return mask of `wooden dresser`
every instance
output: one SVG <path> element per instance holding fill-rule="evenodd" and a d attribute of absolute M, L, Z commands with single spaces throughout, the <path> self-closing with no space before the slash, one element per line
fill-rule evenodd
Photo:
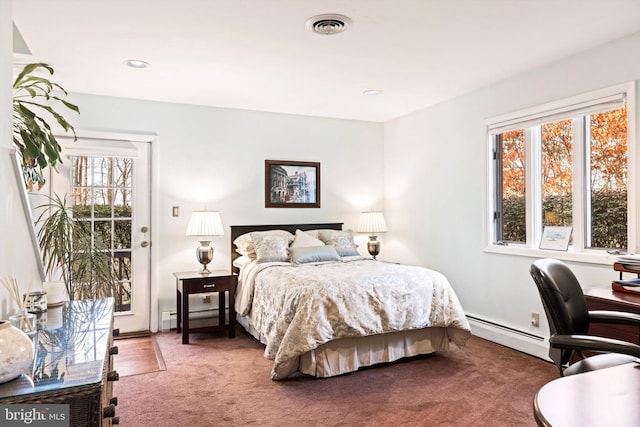
<path fill-rule="evenodd" d="M 117 347 L 113 347 L 113 298 L 73 301 L 65 303 L 62 307 L 49 308 L 46 313 L 46 321 L 39 322 L 39 330 L 34 339 L 35 355 L 31 371 L 27 374 L 6 383 L 0 384 L 0 404 L 69 404 L 70 426 L 88 427 L 117 425 L 119 420 L 115 415 L 116 398 L 112 396 L 113 390 L 113 381 L 118 380 L 118 374 L 113 368 L 113 357 L 117 352 Z"/>

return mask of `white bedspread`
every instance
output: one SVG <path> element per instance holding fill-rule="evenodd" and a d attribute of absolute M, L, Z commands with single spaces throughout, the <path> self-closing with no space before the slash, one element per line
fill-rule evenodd
<path fill-rule="evenodd" d="M 352 261 L 297 265 L 286 263 L 249 264 L 241 273 L 236 300 L 236 311 L 243 316 L 248 316 L 250 322 L 260 335 L 260 340 L 266 344 L 265 357 L 274 361 L 274 371 L 280 365 L 331 340 L 347 337 L 354 337 L 435 326 L 451 328 L 450 340 L 461 348 L 470 335 L 470 327 L 458 299 L 446 278 L 440 273 L 420 267 L 393 264 L 370 260 L 357 259 Z"/>

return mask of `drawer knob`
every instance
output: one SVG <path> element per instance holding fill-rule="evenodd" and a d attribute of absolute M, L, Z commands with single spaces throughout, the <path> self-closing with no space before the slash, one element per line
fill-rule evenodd
<path fill-rule="evenodd" d="M 108 406 L 103 408 L 103 418 L 111 418 L 115 416 L 115 407 L 114 405 L 110 405 Z"/>
<path fill-rule="evenodd" d="M 202 287 L 207 288 L 215 288 L 216 285 L 214 284 L 206 284 Z"/>
<path fill-rule="evenodd" d="M 116 370 L 109 372 L 107 375 L 107 380 L 110 381 L 118 381 L 119 379 L 119 375 Z"/>

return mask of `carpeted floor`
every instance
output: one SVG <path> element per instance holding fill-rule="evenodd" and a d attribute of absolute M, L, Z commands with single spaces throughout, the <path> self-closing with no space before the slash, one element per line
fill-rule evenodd
<path fill-rule="evenodd" d="M 534 395 L 541 386 L 559 375 L 552 364 L 472 336 L 463 351 L 454 347 L 451 351 L 327 379 L 299 378 L 278 382 L 270 380 L 271 362 L 263 357 L 263 346 L 239 328 L 237 338 L 229 339 L 224 335 L 191 335 L 190 345 L 182 345 L 179 334 L 168 332 L 155 335 L 166 364 L 167 370 L 122 378 L 114 386 L 114 393 L 119 399 L 117 414 L 122 426 L 300 426 L 536 426 L 531 410 Z"/>

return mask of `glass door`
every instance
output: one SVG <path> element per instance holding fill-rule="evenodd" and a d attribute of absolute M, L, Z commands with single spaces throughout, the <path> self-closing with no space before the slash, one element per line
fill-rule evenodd
<path fill-rule="evenodd" d="M 69 194 L 68 201 L 72 206 L 74 221 L 84 222 L 93 231 L 94 243 L 108 251 L 112 259 L 118 282 L 114 295 L 115 303 L 115 326 L 122 333 L 132 333 L 150 330 L 150 188 L 149 153 L 150 143 L 130 143 L 105 145 L 98 141 L 92 142 L 83 140 L 77 145 L 71 143 L 64 162 L 59 168 L 60 173 L 53 176 L 53 188 L 59 194 Z"/>

